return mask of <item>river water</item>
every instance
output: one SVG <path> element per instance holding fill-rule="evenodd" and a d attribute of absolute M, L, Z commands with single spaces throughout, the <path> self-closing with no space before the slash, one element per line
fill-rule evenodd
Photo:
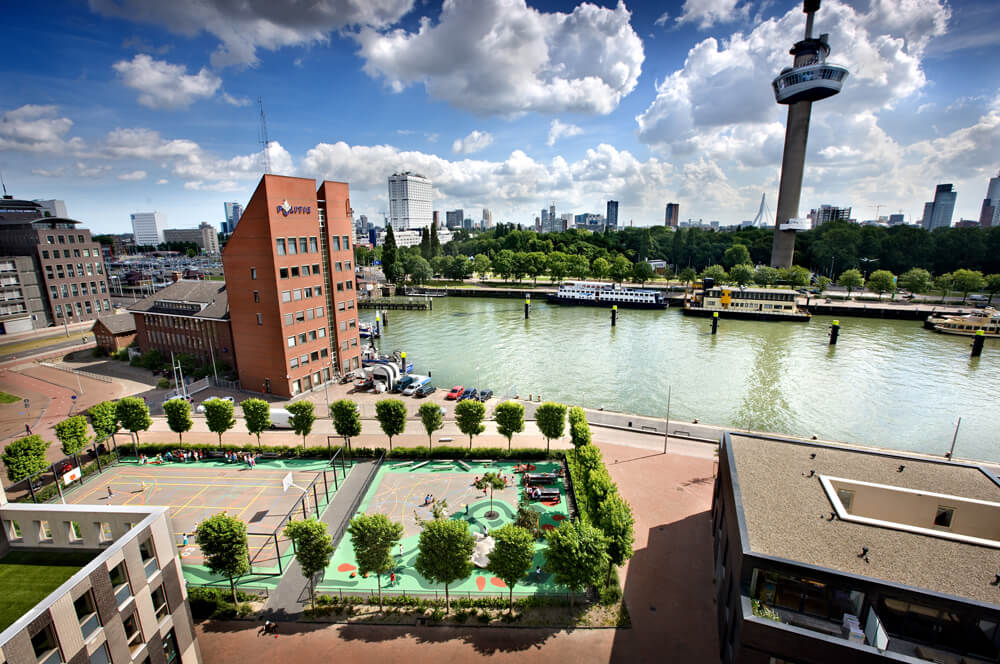
<path fill-rule="evenodd" d="M 721 320 L 718 335 L 710 335 L 711 319 L 683 316 L 678 308 L 665 311 L 620 310 L 616 328 L 610 328 L 610 310 L 533 302 L 530 320 L 524 320 L 522 299 L 435 298 L 433 311 L 392 311 L 379 344 L 382 351 L 403 350 L 415 364 L 415 373 L 431 371 L 438 389 L 459 385 L 491 388 L 498 394 L 541 394 L 544 400 L 659 417 L 666 415 L 668 386 L 671 390 L 671 419 L 809 436 L 891 448 L 941 454 L 949 450 L 958 417 L 962 418 L 954 456 L 1000 462 L 997 426 L 1000 421 L 1000 343 L 988 339 L 982 358 L 970 359 L 970 339 L 923 330 L 921 322 L 842 318 L 838 346 L 828 346 L 828 332 L 832 318 L 816 316 L 808 323 Z M 372 323 L 375 312 L 364 311 L 361 319 Z"/>

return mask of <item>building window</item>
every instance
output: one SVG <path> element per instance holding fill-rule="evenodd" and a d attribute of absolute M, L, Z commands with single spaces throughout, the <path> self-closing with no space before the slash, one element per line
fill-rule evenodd
<path fill-rule="evenodd" d="M 263 325 L 263 318 L 262 313 L 258 313 L 256 314 L 257 324 L 259 326 Z"/>
<path fill-rule="evenodd" d="M 89 660 L 90 664 L 110 664 L 111 661 L 108 653 L 107 644 L 105 643 L 100 646 L 97 650 L 92 653 Z"/>
<path fill-rule="evenodd" d="M 291 291 L 283 291 L 282 294 L 282 302 L 290 302 L 291 300 Z"/>
<path fill-rule="evenodd" d="M 333 250 L 338 251 L 340 250 L 340 241 L 339 237 L 335 236 L 331 236 L 331 238 L 332 246 Z"/>
<path fill-rule="evenodd" d="M 297 357 L 290 359 L 290 367 L 291 369 L 295 369 L 299 366 L 299 362 Z"/>
<path fill-rule="evenodd" d="M 346 283 L 347 290 L 353 290 L 353 281 L 348 280 Z"/>
<path fill-rule="evenodd" d="M 345 268 L 347 271 L 351 271 L 351 261 L 345 261 Z"/>
<path fill-rule="evenodd" d="M 97 524 L 99 535 L 99 543 L 104 544 L 112 542 L 114 538 L 112 528 L 110 522 L 98 522 Z"/>
<path fill-rule="evenodd" d="M 179 661 L 179 648 L 173 628 L 163 637 L 163 648 L 164 658 L 167 664 L 172 664 L 175 662 Z"/>
<path fill-rule="evenodd" d="M 322 358 L 326 358 L 328 356 L 328 352 L 326 348 L 322 348 L 320 351 L 320 355 Z"/>
<path fill-rule="evenodd" d="M 81 254 L 79 249 L 74 249 L 73 252 L 73 256 L 76 257 L 81 257 Z"/>
<path fill-rule="evenodd" d="M 312 268 L 312 272 L 315 276 L 320 274 L 320 268 L 319 264 L 313 264 Z"/>
<path fill-rule="evenodd" d="M 946 528 L 950 528 L 954 513 L 954 509 L 949 507 L 942 506 L 938 506 L 934 522 L 935 526 Z"/>
<path fill-rule="evenodd" d="M 276 241 L 276 251 L 277 255 L 282 256 L 286 254 L 286 248 L 285 239 L 279 237 Z"/>
<path fill-rule="evenodd" d="M 302 298 L 302 290 L 300 289 L 295 289 L 293 292 L 293 299 L 297 301 L 301 300 Z"/>
<path fill-rule="evenodd" d="M 345 250 L 349 250 L 350 248 L 350 240 L 348 235 L 344 235 L 342 239 L 343 243 L 343 249 Z"/>
<path fill-rule="evenodd" d="M 307 309 L 305 312 L 305 316 L 306 320 L 313 320 L 314 318 L 314 313 L 313 309 Z"/>
<path fill-rule="evenodd" d="M 257 278 L 257 272 L 256 268 L 250 268 L 251 276 L 251 280 L 256 280 Z"/>
<path fill-rule="evenodd" d="M 152 591 L 151 596 L 154 612 L 159 622 L 164 619 L 169 612 L 164 589 L 162 585 Z"/>
<path fill-rule="evenodd" d="M 316 331 L 312 330 L 308 332 L 308 337 L 310 341 L 313 341 L 317 339 L 317 336 Z"/>
<path fill-rule="evenodd" d="M 291 313 L 286 313 L 284 316 L 285 324 L 286 326 L 294 324 L 293 323 L 293 314 Z"/>
<path fill-rule="evenodd" d="M 314 253 L 318 252 L 318 243 L 316 237 L 309 237 L 309 247 L 310 252 Z"/>
<path fill-rule="evenodd" d="M 132 594 L 124 562 L 109 570 L 109 574 L 117 602 L 120 607 Z"/>
<path fill-rule="evenodd" d="M 84 237 L 83 235 L 79 235 L 77 236 L 79 243 L 83 244 L 85 242 Z"/>
<path fill-rule="evenodd" d="M 50 236 L 52 235 L 46 237 L 47 244 L 54 244 L 54 236 Z"/>
<path fill-rule="evenodd" d="M 299 277 L 300 275 L 300 271 L 298 266 L 294 266 L 290 268 L 291 272 L 291 277 Z"/>
<path fill-rule="evenodd" d="M 253 297 L 254 303 L 259 303 L 260 301 L 260 296 L 259 291 L 253 291 Z"/>
<path fill-rule="evenodd" d="M 346 331 L 347 327 L 347 325 L 346 321 L 342 321 L 339 323 L 339 327 L 340 331 Z"/>
<path fill-rule="evenodd" d="M 314 362 L 319 360 L 319 352 L 317 351 L 313 351 L 310 355 L 310 359 Z"/>
<path fill-rule="evenodd" d="M 42 258 L 45 259 L 49 259 L 49 251 L 47 250 L 42 250 Z"/>
<path fill-rule="evenodd" d="M 303 311 L 299 311 L 295 313 L 295 318 L 296 322 L 303 322 L 305 319 L 304 313 Z"/>
<path fill-rule="evenodd" d="M 279 268 L 279 278 L 284 279 L 285 279 L 289 277 L 289 273 L 288 268 Z"/>
<path fill-rule="evenodd" d="M 314 288 L 314 292 L 316 296 L 321 296 L 322 294 L 322 287 L 320 286 L 315 286 Z"/>
<path fill-rule="evenodd" d="M 91 589 L 87 591 L 74 601 L 74 606 L 84 640 L 88 640 L 93 633 L 101 626 L 101 622 L 97 613 Z"/>
<path fill-rule="evenodd" d="M 310 287 L 304 288 L 305 292 L 305 297 L 308 298 L 312 297 L 313 293 L 313 289 Z"/>
<path fill-rule="evenodd" d="M 52 624 L 46 626 L 31 638 L 31 641 L 35 656 L 40 664 L 51 664 L 64 661 L 61 656 L 54 634 Z"/>
<path fill-rule="evenodd" d="M 308 239 L 302 236 L 299 240 L 299 252 L 303 254 L 308 253 Z"/>
<path fill-rule="evenodd" d="M 293 395 L 298 395 L 301 391 L 301 380 L 295 380 L 292 384 L 292 389 L 291 391 Z"/>
<path fill-rule="evenodd" d="M 131 652 L 134 653 L 142 646 L 143 642 L 142 634 L 136 612 L 132 612 L 127 618 L 123 619 L 123 625 L 127 641 Z"/>
<path fill-rule="evenodd" d="M 336 289 L 339 293 L 340 292 L 344 291 L 344 283 L 342 282 L 337 282 L 337 286 Z"/>
<path fill-rule="evenodd" d="M 303 277 L 304 276 L 310 276 L 310 266 L 308 265 L 303 265 L 301 268 Z"/>
<path fill-rule="evenodd" d="M 342 262 L 338 261 L 339 262 L 335 262 L 335 272 L 342 272 L 343 270 L 343 266 Z"/>
<path fill-rule="evenodd" d="M 345 302 L 342 301 L 337 303 L 337 307 L 339 311 L 344 311 L 345 309 Z"/>
<path fill-rule="evenodd" d="M 295 346 L 296 342 L 296 338 L 295 336 L 291 336 L 287 338 L 287 346 L 291 348 Z"/>
<path fill-rule="evenodd" d="M 309 358 L 308 354 L 302 354 L 299 359 L 302 366 L 307 365 L 309 362 Z"/>
<path fill-rule="evenodd" d="M 315 313 L 317 318 L 319 318 L 323 317 L 324 313 L 324 307 L 320 306 L 315 308 Z"/>
<path fill-rule="evenodd" d="M 298 336 L 298 343 L 301 344 L 305 344 L 307 340 L 307 336 L 306 333 L 300 333 Z"/>

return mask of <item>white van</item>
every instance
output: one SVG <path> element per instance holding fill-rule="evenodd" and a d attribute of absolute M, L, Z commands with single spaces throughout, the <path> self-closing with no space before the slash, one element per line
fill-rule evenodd
<path fill-rule="evenodd" d="M 282 428 L 289 429 L 293 427 L 290 422 L 291 418 L 291 413 L 287 410 L 283 408 L 271 408 L 270 410 L 271 428 Z"/>
<path fill-rule="evenodd" d="M 412 396 L 418 388 L 431 382 L 431 377 L 415 376 L 413 381 L 403 390 L 402 394 L 405 396 Z"/>

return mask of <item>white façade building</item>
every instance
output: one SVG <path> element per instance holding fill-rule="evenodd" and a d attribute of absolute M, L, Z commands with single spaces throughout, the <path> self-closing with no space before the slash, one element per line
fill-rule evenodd
<path fill-rule="evenodd" d="M 423 227 L 429 227 L 433 221 L 432 198 L 432 185 L 430 180 L 423 176 L 412 172 L 408 171 L 401 173 L 395 173 L 388 178 L 389 206 L 389 222 L 394 231 L 417 230 Z"/>

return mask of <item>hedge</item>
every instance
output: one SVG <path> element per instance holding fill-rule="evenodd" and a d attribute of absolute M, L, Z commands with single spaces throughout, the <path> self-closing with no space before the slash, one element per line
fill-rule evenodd
<path fill-rule="evenodd" d="M 226 598 L 231 597 L 231 592 L 227 589 L 199 587 L 190 587 L 188 593 L 192 617 L 196 620 L 202 620 L 210 618 L 226 619 L 236 617 L 243 617 L 252 613 L 250 605 L 244 602 L 254 601 L 260 599 L 258 596 L 241 591 L 237 591 L 237 597 L 241 603 L 238 607 Z"/>
<path fill-rule="evenodd" d="M 389 451 L 383 448 L 357 447 L 352 445 L 350 453 L 355 458 L 375 458 L 384 453 L 390 459 L 465 459 L 558 460 L 564 458 L 565 452 L 561 450 L 553 450 L 549 452 L 540 448 L 508 449 L 496 447 L 469 449 L 465 447 L 436 446 L 431 449 L 423 446 L 410 448 L 399 447 Z M 327 459 L 337 450 L 343 450 L 343 446 L 333 446 L 329 449 L 320 446 L 303 448 L 299 446 L 260 446 L 250 443 L 242 447 L 225 446 L 222 450 L 233 451 L 259 451 L 279 454 L 285 457 Z M 220 449 L 214 445 L 171 442 L 167 443 L 141 443 L 138 447 L 138 453 L 150 456 L 181 450 L 190 451 L 211 451 Z M 120 455 L 131 457 L 135 454 L 134 446 L 127 444 L 118 447 Z"/>

